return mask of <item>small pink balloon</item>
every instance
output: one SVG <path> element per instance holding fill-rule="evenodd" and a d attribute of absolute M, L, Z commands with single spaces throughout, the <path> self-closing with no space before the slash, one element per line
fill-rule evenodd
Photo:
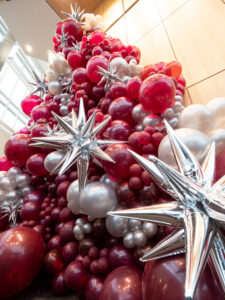
<path fill-rule="evenodd" d="M 8 171 L 11 167 L 15 166 L 4 156 L 0 156 L 0 171 Z"/>
<path fill-rule="evenodd" d="M 23 99 L 21 103 L 21 107 L 24 113 L 29 116 L 31 115 L 31 112 L 34 107 L 40 103 L 41 99 L 41 98 L 36 95 L 29 95 L 27 96 Z"/>
<path fill-rule="evenodd" d="M 104 283 L 100 298 L 100 300 L 142 300 L 142 290 L 141 271 L 135 267 L 131 266 L 123 266 L 116 269 L 109 274 L 106 279 Z"/>

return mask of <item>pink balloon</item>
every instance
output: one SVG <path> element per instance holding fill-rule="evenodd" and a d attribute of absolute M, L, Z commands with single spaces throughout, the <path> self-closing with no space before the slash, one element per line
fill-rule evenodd
<path fill-rule="evenodd" d="M 225 149 L 223 150 L 217 155 L 216 160 L 216 181 L 220 179 L 224 174 L 225 176 Z"/>
<path fill-rule="evenodd" d="M 11 167 L 15 166 L 4 156 L 0 156 L 0 171 L 8 171 Z"/>
<path fill-rule="evenodd" d="M 104 283 L 100 298 L 100 300 L 142 300 L 142 291 L 141 284 L 142 286 L 141 277 L 141 271 L 135 267 L 131 266 L 121 266 L 110 273 L 107 277 Z"/>
<path fill-rule="evenodd" d="M 166 300 L 185 300 L 184 293 L 185 271 L 185 260 L 184 256 L 173 256 L 175 257 L 170 257 L 153 261 L 146 262 L 142 280 L 143 294 L 143 300 L 157 300 L 161 299 Z M 207 264 L 201 279 L 199 283 L 193 300 L 224 300 L 223 296 Z"/>

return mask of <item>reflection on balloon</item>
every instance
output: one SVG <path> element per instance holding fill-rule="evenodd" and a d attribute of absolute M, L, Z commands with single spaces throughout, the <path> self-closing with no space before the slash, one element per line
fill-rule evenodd
<path fill-rule="evenodd" d="M 188 128 L 181 128 L 176 130 L 175 131 L 175 132 L 178 136 L 198 159 L 201 162 L 204 157 L 207 150 L 207 148 L 210 144 L 210 138 L 208 137 L 203 133 L 194 129 Z M 160 159 L 169 165 L 175 168 L 177 168 L 175 160 L 168 136 L 165 136 L 159 145 L 158 154 L 159 159 Z"/>
<path fill-rule="evenodd" d="M 219 128 L 220 129 L 216 129 L 210 132 L 209 131 L 209 136 L 210 136 L 212 141 L 215 141 L 216 145 L 216 155 L 218 155 L 224 148 L 225 150 L 225 129 Z"/>
<path fill-rule="evenodd" d="M 207 109 L 208 107 L 211 111 L 214 117 L 214 122 L 213 127 L 214 129 L 219 128 L 225 128 L 225 98 L 214 98 L 216 99 L 212 99 L 207 105 Z"/>

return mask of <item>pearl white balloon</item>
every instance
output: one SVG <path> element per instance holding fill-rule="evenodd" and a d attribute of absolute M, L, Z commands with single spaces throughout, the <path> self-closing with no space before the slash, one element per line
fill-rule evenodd
<path fill-rule="evenodd" d="M 8 173 L 9 172 L 4 171 L 0 171 L 0 180 L 5 177 L 9 176 Z"/>
<path fill-rule="evenodd" d="M 196 158 L 201 162 L 205 155 L 208 147 L 210 143 L 210 138 L 203 133 L 194 129 L 188 128 L 180 128 L 175 130 L 175 132 L 177 135 L 191 151 Z M 177 166 L 175 160 L 169 140 L 168 135 L 163 138 L 163 139 L 160 144 L 158 150 L 158 156 L 162 161 L 175 168 L 177 168 Z"/>
<path fill-rule="evenodd" d="M 48 83 L 48 89 L 50 94 L 52 95 L 56 95 L 60 93 L 60 89 L 61 89 L 60 85 L 58 81 L 52 81 Z"/>
<path fill-rule="evenodd" d="M 80 204 L 80 193 L 79 191 L 78 180 L 74 180 L 70 185 L 67 191 L 67 196 L 68 206 L 73 213 L 74 214 L 76 215 L 80 213 L 81 209 Z M 79 222 L 78 223 L 79 218 L 76 222 L 77 225 L 81 225 L 81 221 Z M 81 219 L 82 221 L 84 220 L 82 219 Z"/>
<path fill-rule="evenodd" d="M 66 59 L 61 55 L 57 54 L 55 54 L 53 58 L 52 63 L 51 63 L 55 71 L 55 72 L 60 73 L 64 73 L 66 72 L 68 68 L 68 64 Z"/>
<path fill-rule="evenodd" d="M 121 217 L 117 216 L 107 216 L 106 219 L 106 227 L 109 233 L 113 236 L 118 238 L 124 236 L 128 229 L 128 219 L 126 218 Z"/>
<path fill-rule="evenodd" d="M 124 59 L 120 57 L 117 57 L 113 59 L 110 63 L 111 66 L 114 71 L 118 66 L 119 68 L 116 74 L 121 78 L 127 75 L 129 75 L 128 64 L 125 59 Z"/>
<path fill-rule="evenodd" d="M 22 170 L 20 168 L 16 167 L 12 167 L 8 170 L 7 175 L 7 176 L 16 178 L 18 175 L 22 174 Z"/>
<path fill-rule="evenodd" d="M 44 166 L 47 171 L 51 173 L 60 162 L 63 158 L 65 154 L 63 151 L 54 151 L 47 155 L 44 161 Z M 55 171 L 54 174 L 57 174 L 57 171 Z"/>
<path fill-rule="evenodd" d="M 21 197 L 21 193 L 17 190 L 12 190 L 8 192 L 5 196 L 5 200 L 10 202 L 15 201 L 19 201 L 19 200 Z"/>
<path fill-rule="evenodd" d="M 130 249 L 135 247 L 135 245 L 134 236 L 132 232 L 128 232 L 128 233 L 124 235 L 123 239 L 123 243 L 126 248 Z"/>
<path fill-rule="evenodd" d="M 145 110 L 141 104 L 138 104 L 133 108 L 132 113 L 132 117 L 134 121 L 138 123 L 142 123 L 143 119 L 148 115 L 149 115 L 149 112 Z"/>
<path fill-rule="evenodd" d="M 183 97 L 179 95 L 176 95 L 175 97 L 175 101 L 178 101 L 182 103 L 183 101 Z"/>
<path fill-rule="evenodd" d="M 58 78 L 58 73 L 56 72 L 52 69 L 48 69 L 46 72 L 46 80 L 47 82 L 56 81 Z"/>
<path fill-rule="evenodd" d="M 149 238 L 153 237 L 157 232 L 157 225 L 149 222 L 144 222 L 143 226 L 143 230 L 144 232 L 147 236 Z"/>
<path fill-rule="evenodd" d="M 207 104 L 207 108 L 210 109 L 214 117 L 214 121 L 213 126 L 214 129 L 219 128 L 225 128 L 225 98 L 223 97 L 224 98 L 220 97 L 222 98 L 217 98 L 213 99 Z"/>
<path fill-rule="evenodd" d="M 146 242 L 147 242 L 147 238 L 145 234 L 142 230 L 136 230 L 134 233 L 134 241 L 136 246 L 145 246 Z"/>
<path fill-rule="evenodd" d="M 209 108 L 204 105 L 200 104 L 193 104 L 191 105 L 186 107 L 182 112 L 179 119 L 179 127 L 182 128 L 192 128 L 203 132 L 207 132 L 213 128 L 214 118 L 213 114 Z"/>
<path fill-rule="evenodd" d="M 212 141 L 215 141 L 216 147 L 216 155 L 218 155 L 224 148 L 225 150 L 225 129 L 219 128 L 221 129 L 216 129 L 210 132 L 209 133 L 210 138 L 211 136 Z"/>
<path fill-rule="evenodd" d="M 17 187 L 22 188 L 29 185 L 30 183 L 30 176 L 27 174 L 23 174 L 19 175 L 16 179 L 16 181 Z"/>
<path fill-rule="evenodd" d="M 14 189 L 15 189 L 16 185 L 16 182 L 14 178 L 10 177 L 5 177 L 1 179 L 0 184 L 0 189 L 4 190 L 5 191 L 10 191 Z"/>
<path fill-rule="evenodd" d="M 111 186 L 101 182 L 93 182 L 85 186 L 85 188 L 81 191 L 80 196 L 80 205 L 84 213 L 90 216 L 97 218 L 102 218 L 106 216 L 108 211 L 113 210 L 117 205 L 117 200 L 116 195 L 114 190 Z"/>
<path fill-rule="evenodd" d="M 133 219 L 129 219 L 129 227 L 131 231 L 134 231 L 141 228 L 142 224 L 142 222 L 138 220 Z"/>
<path fill-rule="evenodd" d="M 0 202 L 1 202 L 5 201 L 6 193 L 6 192 L 0 189 Z"/>

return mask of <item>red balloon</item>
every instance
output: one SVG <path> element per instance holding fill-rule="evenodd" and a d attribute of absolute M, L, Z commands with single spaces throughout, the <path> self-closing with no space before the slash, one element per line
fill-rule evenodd
<path fill-rule="evenodd" d="M 29 157 L 29 158 L 26 163 L 26 167 L 29 172 L 30 173 L 34 175 L 41 176 L 48 174 L 48 172 L 45 168 L 44 166 L 44 162 L 46 155 L 42 153 L 38 153 Z"/>
<path fill-rule="evenodd" d="M 44 256 L 45 250 L 45 245 L 40 235 L 32 229 L 27 227 L 18 227 L 16 228 L 12 228 L 0 234 L 0 299 L 4 299 L 13 295 L 17 294 L 27 287 L 35 278 L 38 274 L 41 268 Z"/>
<path fill-rule="evenodd" d="M 5 149 L 5 154 L 8 160 L 18 166 L 25 166 L 27 160 L 33 153 L 32 147 L 29 146 L 29 136 L 25 134 L 18 134 L 11 136 L 6 143 L 5 146 L 4 151 Z"/>
<path fill-rule="evenodd" d="M 142 82 L 139 92 L 139 98 L 140 102 L 147 111 L 154 113 L 163 113 L 168 107 L 172 106 L 174 102 L 175 92 L 175 86 L 172 79 L 162 74 L 157 74 L 149 77 Z"/>
<path fill-rule="evenodd" d="M 223 150 L 217 155 L 216 160 L 216 181 L 220 179 L 224 174 L 225 176 L 225 149 Z"/>
<path fill-rule="evenodd" d="M 100 298 L 100 300 L 142 300 L 142 291 L 141 284 L 142 286 L 141 277 L 141 271 L 135 267 L 131 266 L 123 266 L 116 269 L 109 274 L 106 279 L 104 283 Z"/>
<path fill-rule="evenodd" d="M 11 167 L 15 166 L 4 156 L 0 156 L 0 171 L 8 171 Z"/>
<path fill-rule="evenodd" d="M 185 271 L 185 260 L 184 256 L 175 256 L 163 259 L 152 261 L 146 263 L 143 275 L 143 300 L 157 300 L 161 299 L 166 300 L 185 300 L 184 293 Z M 224 299 L 214 278 L 208 266 L 207 265 L 198 286 L 193 300 L 220 300 Z"/>
<path fill-rule="evenodd" d="M 29 95 L 23 99 L 21 103 L 21 107 L 23 111 L 26 115 L 31 116 L 31 112 L 34 107 L 40 103 L 41 99 L 41 98 L 36 95 Z"/>

